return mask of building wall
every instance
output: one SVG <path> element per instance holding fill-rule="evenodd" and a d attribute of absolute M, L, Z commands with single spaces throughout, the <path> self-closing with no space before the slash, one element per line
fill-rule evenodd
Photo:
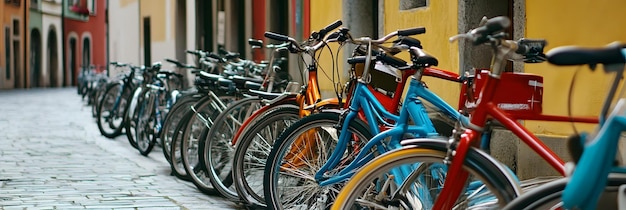
<path fill-rule="evenodd" d="M 77 82 L 77 76 L 84 65 L 93 65 L 99 70 L 106 68 L 106 28 L 105 17 L 106 1 L 96 1 L 95 13 L 88 15 L 84 15 L 79 18 L 70 17 L 75 14 L 73 12 L 69 12 L 64 21 L 65 26 L 65 35 L 64 39 L 66 44 L 64 48 L 66 50 L 65 81 L 65 85 L 74 84 Z M 71 34 L 76 34 L 77 40 L 77 50 L 76 69 L 71 69 L 70 61 L 68 48 L 69 44 L 69 39 Z M 84 43 L 87 38 L 90 44 L 89 50 L 90 57 L 88 64 L 83 64 L 85 52 L 84 51 L 85 47 Z"/>
<path fill-rule="evenodd" d="M 546 52 L 555 47 L 567 45 L 576 45 L 592 47 L 601 47 L 615 41 L 626 42 L 626 28 L 620 26 L 626 25 L 626 14 L 622 11 L 626 6 L 626 1 L 600 0 L 595 1 L 575 0 L 571 1 L 563 0 L 544 1 L 532 0 L 526 0 L 526 38 L 542 38 L 547 40 Z M 590 72 L 587 67 L 558 67 L 545 63 L 539 64 L 525 65 L 525 72 L 543 75 L 544 82 L 543 112 L 547 114 L 567 115 L 568 97 L 568 90 L 576 69 L 580 69 L 576 78 L 572 101 L 572 111 L 573 115 L 597 116 L 601 108 L 611 77 L 607 76 L 601 71 Z M 561 136 L 573 134 L 571 123 L 556 123 L 527 121 L 525 125 L 533 132 L 548 135 L 556 135 Z M 580 124 L 575 127 L 579 130 L 591 130 L 596 126 Z"/>
<path fill-rule="evenodd" d="M 140 50 L 141 63 L 145 65 L 150 65 L 155 62 L 162 61 L 166 58 L 176 58 L 174 30 L 175 28 L 175 19 L 173 7 L 175 7 L 175 0 L 140 0 L 139 7 L 140 5 L 140 11 L 139 24 L 140 34 L 139 43 L 141 47 Z M 143 21 L 144 17 L 150 17 L 151 25 L 150 23 L 151 55 L 151 59 L 149 63 L 144 63 L 144 30 L 143 32 L 144 25 Z"/>
<path fill-rule="evenodd" d="M 3 4 L 0 24 L 1 34 L 3 34 L 2 39 L 2 51 L 0 55 L 2 55 L 2 65 L 0 73 L 0 88 L 4 89 L 17 87 L 20 88 L 24 87 L 24 71 L 27 67 L 24 57 L 25 43 L 26 38 L 25 21 L 27 21 L 25 15 L 25 8 L 28 2 L 22 1 L 19 6 L 7 3 L 3 0 L 0 4 Z M 8 47 L 11 53 L 11 69 L 6 70 L 6 64 L 5 49 Z M 10 36 L 10 46 L 4 44 L 6 36 Z M 13 20 L 18 20 L 19 22 L 17 27 L 13 27 Z M 13 44 L 14 41 L 19 41 L 19 45 L 16 50 Z M 10 34 L 5 34 L 5 27 L 10 27 Z M 19 30 L 19 36 L 13 35 L 15 29 Z M 14 60 L 15 52 L 17 52 L 18 60 L 16 63 Z M 18 65 L 18 69 L 16 73 L 12 65 Z M 8 70 L 11 73 L 7 79 L 6 74 Z"/>
<path fill-rule="evenodd" d="M 139 0 L 110 0 L 109 5 L 109 61 L 114 62 L 112 61 L 138 65 L 143 62 L 140 56 L 140 44 L 139 4 Z M 109 72 L 111 76 L 119 74 L 121 70 L 112 68 L 109 65 Z"/>
<path fill-rule="evenodd" d="M 10 46 L 6 46 L 5 41 L 5 37 L 7 36 L 11 36 L 10 34 L 6 34 L 5 31 L 5 27 L 10 27 L 11 23 L 7 20 L 5 20 L 8 13 L 5 9 L 5 2 L 3 1 L 1 2 L 0 3 L 0 10 L 3 14 L 0 17 L 0 35 L 1 33 L 0 39 L 1 37 L 0 44 L 0 79 L 0 88 L 5 89 L 3 88 L 7 88 L 9 81 L 12 85 L 12 81 L 5 78 L 6 70 L 7 72 L 6 65 L 7 60 L 6 62 L 5 49 Z"/>
<path fill-rule="evenodd" d="M 46 1 L 41 1 L 41 9 L 42 13 L 41 22 L 42 48 L 42 82 L 43 86 L 50 87 L 60 86 L 62 84 L 60 78 L 62 78 L 62 72 L 61 72 L 63 65 L 62 61 L 63 49 L 62 41 L 63 37 L 62 32 L 62 21 L 61 17 L 62 11 L 62 6 L 61 1 L 52 2 Z M 51 62 L 50 52 L 48 48 L 50 44 L 49 36 L 54 33 L 56 37 L 56 62 Z M 58 78 L 56 84 L 51 84 L 52 68 L 56 68 L 56 77 Z M 56 66 L 50 66 L 51 63 L 56 63 Z"/>
<path fill-rule="evenodd" d="M 310 31 L 317 31 L 338 20 L 342 19 L 342 5 L 340 2 L 333 0 L 317 0 L 313 1 L 310 1 Z M 331 97 L 336 97 L 334 90 L 334 86 L 331 80 L 327 78 L 323 72 L 326 72 L 327 75 L 332 76 L 332 61 L 331 56 L 328 50 L 324 49 L 319 60 L 318 81 L 319 79 L 320 91 L 322 92 L 322 96 L 326 98 Z M 345 60 L 342 55 L 337 53 L 338 46 L 337 42 L 328 44 L 333 51 L 334 56 L 338 57 L 338 62 L 340 67 L 336 67 L 336 71 L 339 71 L 342 76 L 342 81 L 346 82 L 347 77 L 345 75 L 348 70 L 341 67 Z M 292 77 L 300 77 L 297 75 L 292 75 Z"/>
<path fill-rule="evenodd" d="M 453 72 L 460 72 L 458 43 L 449 43 L 448 38 L 458 34 L 458 26 L 457 15 L 458 6 L 456 1 L 428 1 L 428 7 L 408 10 L 400 10 L 400 0 L 384 0 L 383 26 L 385 34 L 401 29 L 411 28 L 423 26 L 427 29 L 425 34 L 413 36 L 414 38 L 419 39 L 422 43 L 424 51 L 437 58 L 439 62 L 438 68 L 444 69 Z M 460 86 L 455 83 L 432 78 L 424 77 L 423 79 L 431 90 L 454 107 L 457 107 L 460 91 Z M 410 59 L 408 53 L 402 53 L 398 56 L 406 60 Z"/>

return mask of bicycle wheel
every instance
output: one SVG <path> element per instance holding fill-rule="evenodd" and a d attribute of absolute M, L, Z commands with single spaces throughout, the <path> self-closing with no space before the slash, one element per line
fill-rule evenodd
<path fill-rule="evenodd" d="M 156 142 L 155 137 L 156 133 L 155 132 L 156 119 L 155 114 L 155 101 L 157 96 L 156 93 L 150 90 L 146 90 L 140 97 L 142 97 L 141 103 L 137 105 L 136 136 L 137 148 L 141 155 L 147 156 L 152 150 Z"/>
<path fill-rule="evenodd" d="M 170 154 L 171 150 L 171 145 L 174 134 L 177 126 L 180 122 L 186 113 L 202 96 L 201 94 L 192 93 L 190 94 L 185 94 L 180 97 L 172 107 L 166 117 L 164 121 L 162 130 L 159 136 L 160 141 L 163 148 L 162 150 L 165 158 L 171 164 Z"/>
<path fill-rule="evenodd" d="M 182 164 L 184 169 L 196 187 L 201 191 L 208 194 L 215 194 L 215 190 L 208 177 L 205 165 L 200 163 L 199 142 L 205 140 L 209 129 L 213 126 L 219 114 L 225 110 L 225 105 L 236 99 L 234 96 L 221 96 L 216 99 L 215 96 L 209 96 L 204 98 L 193 107 L 195 111 L 189 112 L 192 114 L 183 132 L 183 136 L 180 140 L 180 156 L 182 160 Z"/>
<path fill-rule="evenodd" d="M 519 197 L 507 205 L 504 209 L 516 210 L 527 209 L 566 209 L 563 205 L 561 198 L 562 198 L 562 194 L 570 178 L 562 178 L 543 185 L 523 194 Z M 600 197 L 596 207 L 596 204 L 594 209 L 618 209 L 618 191 L 620 186 L 626 184 L 626 177 L 622 174 L 609 174 L 607 185 L 603 188 L 605 189 L 603 193 Z"/>
<path fill-rule="evenodd" d="M 248 118 L 255 111 L 261 107 L 261 99 L 257 98 L 245 98 L 230 105 L 217 117 L 215 123 L 209 131 L 206 137 L 199 142 L 198 148 L 201 152 L 199 157 L 200 164 L 204 165 L 208 171 L 209 178 L 214 188 L 224 197 L 234 200 L 239 198 L 235 188 L 232 184 L 232 161 L 234 157 L 235 148 L 232 144 L 232 138 L 247 117 Z"/>
<path fill-rule="evenodd" d="M 431 145 L 421 148 L 411 146 L 385 153 L 371 161 L 360 169 L 346 184 L 337 197 L 332 209 L 377 209 L 381 208 L 410 209 L 432 209 L 432 205 L 443 187 L 447 169 L 447 165 L 442 163 L 447 153 L 446 142 L 442 140 L 439 145 Z M 489 159 L 488 155 L 477 150 L 469 150 L 463 166 L 470 174 L 470 178 L 466 183 L 466 190 L 455 203 L 454 209 L 500 209 L 516 197 L 517 184 L 509 180 L 511 180 L 501 164 Z"/>
<path fill-rule="evenodd" d="M 140 86 L 135 88 L 133 96 L 130 102 L 126 116 L 125 125 L 125 132 L 130 145 L 136 149 L 138 148 L 136 138 L 136 125 L 138 117 L 138 109 L 140 108 L 139 104 L 143 103 L 143 97 L 140 97 L 144 95 L 146 90 Z"/>
<path fill-rule="evenodd" d="M 260 206 L 265 206 L 265 201 L 263 197 L 263 181 L 262 179 L 267 158 L 274 142 L 282 132 L 299 119 L 299 107 L 294 105 L 282 105 L 274 107 L 268 111 L 254 123 L 249 125 L 249 129 L 244 135 L 236 144 L 235 158 L 233 164 L 233 178 L 236 191 L 241 200 L 251 205 Z"/>
<path fill-rule="evenodd" d="M 103 81 L 100 81 L 96 87 L 92 91 L 90 94 L 91 103 L 92 109 L 92 117 L 97 118 L 97 115 L 99 111 L 99 104 L 101 103 L 104 93 L 105 92 L 107 87 L 107 83 Z"/>
<path fill-rule="evenodd" d="M 121 134 L 124 121 L 124 114 L 127 102 L 127 97 L 125 97 L 131 93 L 125 93 L 131 91 L 121 90 L 124 86 L 120 83 L 111 83 L 107 88 L 98 106 L 97 123 L 99 129 L 102 135 L 109 138 L 113 138 Z"/>
<path fill-rule="evenodd" d="M 170 153 L 168 162 L 170 163 L 172 174 L 178 178 L 187 181 L 191 181 L 191 177 L 186 172 L 182 160 L 181 152 L 180 148 L 183 136 L 183 132 L 194 113 L 189 109 L 184 115 L 179 122 L 175 127 L 171 140 L 170 145 Z"/>
<path fill-rule="evenodd" d="M 264 198 L 269 209 L 326 209 L 331 206 L 334 198 L 344 184 L 340 183 L 321 187 L 314 177 L 319 170 L 328 160 L 331 154 L 336 148 L 341 131 L 338 125 L 340 113 L 322 112 L 303 118 L 284 131 L 275 142 L 266 162 L 265 172 L 263 180 L 264 188 Z M 351 162 L 364 144 L 373 136 L 365 123 L 358 119 L 354 119 L 349 124 L 348 130 L 350 139 L 346 144 L 346 149 L 338 166 L 326 172 L 325 176 L 333 176 Z"/>

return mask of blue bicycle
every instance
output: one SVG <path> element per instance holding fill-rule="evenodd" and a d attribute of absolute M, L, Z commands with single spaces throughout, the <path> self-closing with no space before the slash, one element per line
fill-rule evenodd
<path fill-rule="evenodd" d="M 547 53 L 549 63 L 557 65 L 589 65 L 593 70 L 597 64 L 602 64 L 606 73 L 614 73 L 615 77 L 605 100 L 600 119 L 599 129 L 592 135 L 583 134 L 570 137 L 569 147 L 573 162 L 568 163 L 571 176 L 551 182 L 522 195 L 505 207 L 508 209 L 624 209 L 626 205 L 626 168 L 615 159 L 618 154 L 619 141 L 623 132 L 626 131 L 626 98 L 624 90 L 613 107 L 612 103 L 617 89 L 623 77 L 624 65 L 626 61 L 626 45 L 622 44 L 593 49 L 576 47 L 564 47 L 556 48 Z M 614 110 L 605 118 L 611 106 Z"/>
<path fill-rule="evenodd" d="M 466 118 L 428 89 L 421 80 L 422 76 L 428 75 L 459 82 L 464 78 L 452 73 L 444 74 L 429 67 L 439 64 L 436 59 L 422 51 L 419 40 L 409 39 L 403 43 L 404 49 L 410 51 L 412 64 L 408 65 L 403 61 L 386 53 L 378 53 L 380 48 L 387 52 L 395 51 L 380 45 L 393 37 L 425 33 L 425 28 L 416 28 L 391 33 L 378 40 L 366 38 L 353 39 L 345 28 L 338 39 L 359 45 L 369 55 L 350 59 L 349 64 L 364 59 L 365 67 L 352 93 L 352 98 L 348 110 L 338 111 L 328 111 L 306 117 L 291 126 L 276 140 L 267 160 L 264 179 L 264 196 L 269 209 L 327 209 L 333 202 L 342 185 L 353 175 L 356 170 L 379 154 L 402 147 L 400 141 L 407 137 L 438 137 L 442 131 L 451 132 L 452 126 L 443 126 L 439 133 L 430 118 L 429 111 L 423 101 L 427 101 L 452 124 L 457 121 L 467 122 Z M 417 70 L 412 77 L 398 116 L 393 114 L 382 105 L 374 95 L 387 92 L 381 91 L 373 91 L 367 85 L 377 79 L 370 76 L 370 66 L 382 65 L 394 67 L 401 71 L 410 70 Z M 407 177 L 414 168 L 406 167 L 394 172 L 399 177 Z M 445 165 L 442 163 L 429 165 L 432 172 L 446 170 Z M 359 111 L 364 116 L 367 122 L 359 119 Z M 393 127 L 382 132 L 382 128 Z M 401 94 L 400 90 L 394 94 Z"/>

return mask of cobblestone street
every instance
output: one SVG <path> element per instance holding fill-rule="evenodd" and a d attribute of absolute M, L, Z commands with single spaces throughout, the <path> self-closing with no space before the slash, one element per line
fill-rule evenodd
<path fill-rule="evenodd" d="M 170 168 L 160 149 L 156 148 L 148 157 L 144 157 L 128 143 L 125 134 L 114 139 L 108 139 L 100 135 L 89 106 L 85 105 L 77 94 L 75 88 L 58 88 L 53 89 L 9 90 L 0 91 L 0 209 L 232 209 L 239 209 L 237 205 L 218 196 L 210 196 L 203 194 L 191 183 L 180 180 L 170 174 Z"/>

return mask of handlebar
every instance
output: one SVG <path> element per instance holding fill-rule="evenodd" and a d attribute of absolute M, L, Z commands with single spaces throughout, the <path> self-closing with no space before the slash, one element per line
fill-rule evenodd
<path fill-rule="evenodd" d="M 389 40 L 390 39 L 397 36 L 405 36 L 422 34 L 426 32 L 426 31 L 425 27 L 415 27 L 417 28 L 412 28 L 399 30 L 392 32 L 378 39 L 374 40 L 373 40 L 369 37 L 363 37 L 355 39 L 349 39 L 351 43 L 358 44 L 382 44 Z"/>
<path fill-rule="evenodd" d="M 594 65 L 599 63 L 604 65 L 613 64 L 622 64 L 626 63 L 626 58 L 624 54 L 626 51 L 626 44 L 614 44 L 600 48 L 587 48 L 572 46 L 566 46 L 554 48 L 547 53 L 547 57 L 549 62 L 556 65 L 583 65 L 585 64 Z"/>
<path fill-rule="evenodd" d="M 319 31 L 318 33 L 314 32 L 311 34 L 311 38 L 318 41 L 322 41 L 328 32 L 329 32 L 336 29 L 337 28 L 342 25 L 342 21 L 340 20 L 338 20 L 334 22 L 320 30 Z"/>
<path fill-rule="evenodd" d="M 487 42 L 491 39 L 493 35 L 510 26 L 510 21 L 508 17 L 503 16 L 499 16 L 490 19 L 485 22 L 485 24 L 477 28 L 473 29 L 468 32 L 464 34 L 459 34 L 455 36 L 451 37 L 449 41 L 452 42 L 462 38 L 468 39 L 475 45 L 479 45 Z"/>

